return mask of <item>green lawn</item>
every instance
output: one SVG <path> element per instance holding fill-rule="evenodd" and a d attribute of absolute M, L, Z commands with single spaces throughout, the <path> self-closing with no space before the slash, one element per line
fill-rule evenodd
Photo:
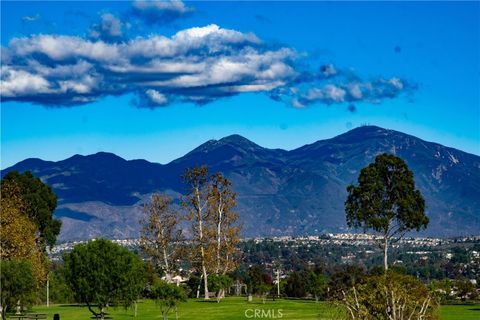
<path fill-rule="evenodd" d="M 181 304 L 179 308 L 179 318 L 183 320 L 190 320 L 199 319 L 203 320 L 244 319 L 269 319 L 317 319 L 341 319 L 340 311 L 335 309 L 332 305 L 324 302 L 316 303 L 312 301 L 298 300 L 286 300 L 268 301 L 264 305 L 256 298 L 252 303 L 248 303 L 245 298 L 232 297 L 224 300 L 218 304 L 214 300 L 207 302 L 192 300 Z M 34 312 L 48 314 L 51 320 L 54 313 L 59 313 L 62 320 L 87 320 L 92 316 L 86 307 L 74 305 L 56 305 L 49 308 L 38 306 L 34 308 Z M 475 320 L 480 319 L 480 305 L 449 305 L 440 307 L 441 320 Z M 158 308 L 153 301 L 146 300 L 139 303 L 137 319 L 162 319 Z M 110 316 L 116 320 L 134 319 L 133 310 L 129 309 L 118 308 L 109 310 Z M 175 319 L 173 312 L 168 319 Z"/>
<path fill-rule="evenodd" d="M 441 306 L 440 311 L 440 315 L 442 320 L 476 320 L 480 319 L 480 304 L 466 304 L 464 305 L 445 305 Z"/>

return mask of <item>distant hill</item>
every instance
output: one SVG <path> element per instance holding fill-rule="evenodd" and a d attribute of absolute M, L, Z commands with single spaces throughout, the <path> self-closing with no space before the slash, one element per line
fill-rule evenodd
<path fill-rule="evenodd" d="M 30 171 L 52 187 L 59 198 L 59 206 L 55 214 L 64 221 L 60 240 L 84 239 L 101 236 L 114 238 L 137 237 L 139 228 L 138 221 L 142 214 L 142 204 L 152 192 L 165 192 L 176 198 L 186 191 L 179 178 L 186 168 L 197 165 L 207 164 L 212 172 L 221 171 L 231 180 L 238 195 L 238 207 L 244 226 L 244 235 L 251 236 L 316 234 L 328 231 L 333 232 L 345 230 L 344 204 L 347 184 L 355 183 L 361 168 L 372 162 L 377 154 L 385 152 L 396 154 L 405 160 L 414 173 L 417 185 L 426 199 L 430 225 L 424 234 L 440 236 L 454 236 L 480 233 L 480 157 L 438 144 L 425 141 L 410 135 L 373 126 L 363 126 L 333 138 L 319 141 L 290 151 L 264 148 L 239 135 L 232 135 L 219 140 L 210 140 L 178 159 L 164 165 L 138 160 L 127 161 L 113 154 L 102 152 L 86 156 L 77 155 L 58 162 L 28 159 L 2 171 L 2 176 L 11 170 Z"/>

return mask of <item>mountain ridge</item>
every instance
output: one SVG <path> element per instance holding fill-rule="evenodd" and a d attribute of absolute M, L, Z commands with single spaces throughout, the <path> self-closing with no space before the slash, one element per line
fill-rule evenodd
<path fill-rule="evenodd" d="M 480 157 L 472 154 L 423 140 L 401 132 L 373 126 L 362 126 L 328 139 L 321 140 L 290 150 L 265 148 L 239 135 L 231 135 L 218 140 L 209 140 L 181 157 L 166 164 L 161 164 L 141 159 L 127 160 L 112 153 L 104 152 L 84 156 L 78 155 L 56 162 L 32 158 L 26 159 L 2 171 L 2 176 L 11 170 L 30 171 L 52 186 L 59 198 L 59 207 L 55 214 L 65 222 L 60 239 L 78 239 L 94 237 L 101 235 L 109 237 L 122 235 L 129 238 L 138 235 L 138 221 L 141 215 L 141 205 L 154 192 L 164 192 L 176 199 L 187 190 L 181 183 L 180 177 L 188 166 L 207 164 L 212 172 L 222 171 L 231 181 L 238 195 L 238 210 L 243 218 L 245 235 L 252 236 L 315 234 L 321 232 L 346 230 L 343 205 L 346 195 L 345 189 L 348 184 L 355 183 L 361 168 L 373 161 L 377 154 L 387 152 L 396 154 L 405 160 L 414 173 L 417 186 L 425 196 L 431 223 L 426 235 L 452 235 L 480 232 Z"/>
<path fill-rule="evenodd" d="M 280 148 L 270 148 L 261 146 L 248 139 L 239 134 L 232 134 L 217 140 L 218 139 L 211 139 L 203 143 L 197 147 L 178 158 L 165 163 L 156 162 L 140 158 L 130 159 L 126 159 L 112 152 L 106 151 L 98 151 L 98 152 L 85 155 L 79 154 L 75 154 L 67 158 L 60 160 L 44 160 L 44 159 L 35 157 L 31 158 L 27 158 L 1 170 L 2 171 L 9 171 L 11 168 L 19 165 L 26 161 L 37 160 L 44 162 L 54 163 L 67 160 L 77 156 L 82 157 L 91 157 L 100 154 L 113 155 L 128 162 L 133 161 L 144 161 L 153 164 L 157 164 L 163 166 L 167 165 L 187 155 L 202 146 L 210 142 L 219 142 L 230 137 L 237 136 L 266 150 L 275 150 L 287 152 L 290 152 L 323 142 L 338 138 L 354 132 L 359 129 L 368 128 L 372 128 L 397 133 L 417 139 L 427 143 L 434 144 L 441 147 L 459 151 L 466 154 L 477 157 L 480 157 L 480 156 L 473 153 L 452 147 L 443 145 L 434 141 L 431 141 L 419 138 L 411 134 L 404 133 L 400 131 L 392 129 L 387 129 L 373 125 L 362 125 L 354 128 L 346 132 L 337 135 L 331 138 L 317 140 L 313 142 L 289 150 Z"/>

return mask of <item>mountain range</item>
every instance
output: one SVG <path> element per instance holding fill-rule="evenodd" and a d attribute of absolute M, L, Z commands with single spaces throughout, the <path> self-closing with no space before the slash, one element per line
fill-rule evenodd
<path fill-rule="evenodd" d="M 236 209 L 240 213 L 244 236 L 310 235 L 326 232 L 346 232 L 344 205 L 346 197 L 346 186 L 356 182 L 361 169 L 373 161 L 376 155 L 386 152 L 402 157 L 413 171 L 417 187 L 425 197 L 430 224 L 422 234 L 432 236 L 454 236 L 480 234 L 480 157 L 396 131 L 373 126 L 362 126 L 330 139 L 318 141 L 290 151 L 264 148 L 239 135 L 233 135 L 217 140 L 207 141 L 182 157 L 164 165 L 143 160 L 126 160 L 114 154 L 102 152 L 86 156 L 76 155 L 64 160 L 55 162 L 32 158 L 20 162 L 2 171 L 2 177 L 11 170 L 30 171 L 52 187 L 60 202 L 54 215 L 63 221 L 60 241 L 92 238 L 100 236 L 111 238 L 133 238 L 139 235 L 139 221 L 142 216 L 142 204 L 155 192 L 161 192 L 178 199 L 186 190 L 180 178 L 186 168 L 206 164 L 212 173 L 220 171 L 230 179 L 237 194 L 238 203 Z"/>

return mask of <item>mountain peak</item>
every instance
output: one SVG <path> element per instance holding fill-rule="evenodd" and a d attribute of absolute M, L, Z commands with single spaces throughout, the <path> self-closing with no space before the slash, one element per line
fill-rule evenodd
<path fill-rule="evenodd" d="M 350 130 L 331 139 L 338 142 L 347 142 L 349 143 L 354 142 L 358 142 L 363 140 L 386 137 L 396 133 L 403 134 L 403 133 L 388 129 L 372 125 L 363 125 Z"/>
<path fill-rule="evenodd" d="M 84 155 L 76 154 L 62 161 L 67 162 L 74 162 L 81 161 L 79 162 L 90 161 L 94 161 L 96 162 L 101 161 L 103 162 L 108 161 L 106 162 L 113 161 L 127 161 L 114 153 L 106 152 L 101 151 L 94 154 Z"/>
<path fill-rule="evenodd" d="M 233 147 L 236 149 L 250 150 L 257 149 L 264 149 L 258 145 L 244 137 L 238 134 L 233 134 L 222 138 L 220 140 L 212 139 L 202 144 L 187 154 L 194 154 L 198 152 L 209 152 L 216 149 L 220 147 L 229 146 Z"/>
<path fill-rule="evenodd" d="M 261 147 L 248 139 L 238 134 L 233 134 L 228 136 L 227 136 L 219 140 L 219 142 L 224 143 L 231 144 L 239 146 L 246 146 L 258 148 L 262 148 Z"/>
<path fill-rule="evenodd" d="M 392 130 L 383 128 L 378 126 L 372 125 L 364 125 L 357 127 L 343 134 L 361 133 L 364 134 L 383 134 L 388 133 L 394 131 Z"/>

